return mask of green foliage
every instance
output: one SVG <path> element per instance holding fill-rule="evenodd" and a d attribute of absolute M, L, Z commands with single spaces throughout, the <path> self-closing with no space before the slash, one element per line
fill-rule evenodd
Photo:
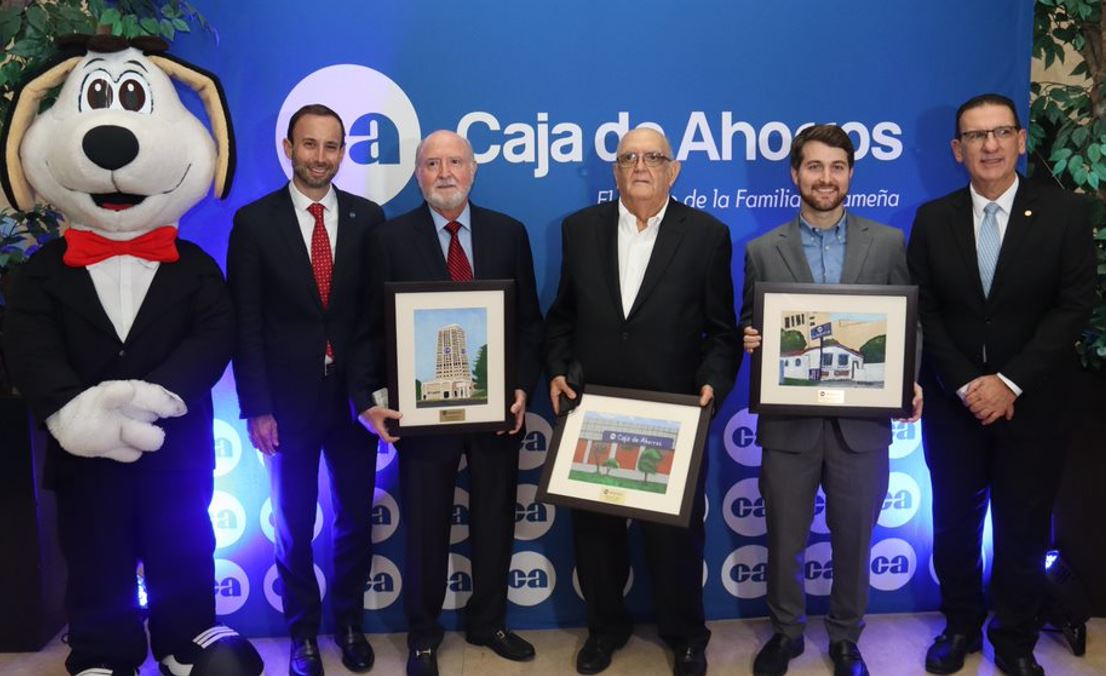
<path fill-rule="evenodd" d="M 780 342 L 780 349 L 781 353 L 792 352 L 802 350 L 806 348 L 807 342 L 802 333 L 793 329 L 787 330 L 781 329 Z"/>
<path fill-rule="evenodd" d="M 657 448 L 647 447 L 641 453 L 638 458 L 637 469 L 645 474 L 645 481 L 648 481 L 649 474 L 656 473 L 659 464 L 663 458 L 662 454 Z"/>
<path fill-rule="evenodd" d="M 478 391 L 487 391 L 487 344 L 480 347 L 476 361 L 473 369 L 474 385 L 474 389 Z"/>
<path fill-rule="evenodd" d="M 37 205 L 32 210 L 25 212 L 18 212 L 8 209 L 0 210 L 0 272 L 4 272 L 25 260 L 43 244 L 59 236 L 62 219 L 61 214 L 45 206 Z"/>
<path fill-rule="evenodd" d="M 1097 259 L 1097 300 L 1090 323 L 1075 346 L 1084 365 L 1095 370 L 1106 370 L 1106 219 L 1106 54 L 1103 50 L 1106 25 L 1102 0 L 1037 0 L 1035 7 L 1033 55 L 1049 66 L 1058 63 L 1066 65 L 1065 59 L 1074 56 L 1070 74 L 1082 83 L 1031 82 L 1031 101 L 1028 130 L 1029 169 L 1031 174 L 1047 171 L 1056 182 L 1065 188 L 1086 194 L 1094 200 L 1093 218 Z"/>
<path fill-rule="evenodd" d="M 616 458 L 612 457 L 605 462 L 602 466 L 607 468 L 606 474 L 610 475 L 609 474 L 611 469 L 619 468 L 619 464 Z"/>
<path fill-rule="evenodd" d="M 423 384 L 420 379 L 416 379 L 415 384 L 415 401 L 422 401 L 422 388 Z"/>
<path fill-rule="evenodd" d="M 872 338 L 865 343 L 860 349 L 861 354 L 863 355 L 865 364 L 884 363 L 886 350 L 886 335 L 880 335 Z"/>

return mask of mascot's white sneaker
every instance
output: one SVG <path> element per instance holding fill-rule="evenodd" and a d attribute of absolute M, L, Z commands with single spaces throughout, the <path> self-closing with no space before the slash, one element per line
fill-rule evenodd
<path fill-rule="evenodd" d="M 197 635 L 190 644 L 160 661 L 160 671 L 165 676 L 260 676 L 265 672 L 262 659 L 250 642 L 226 626 L 216 625 Z"/>
<path fill-rule="evenodd" d="M 98 667 L 86 668 L 73 676 L 138 676 L 138 670 L 132 669 L 113 669 L 109 667 Z"/>

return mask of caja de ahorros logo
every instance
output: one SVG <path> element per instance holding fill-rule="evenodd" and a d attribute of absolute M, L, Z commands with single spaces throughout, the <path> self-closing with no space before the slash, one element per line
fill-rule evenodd
<path fill-rule="evenodd" d="M 442 606 L 442 610 L 457 610 L 466 606 L 473 591 L 473 585 L 471 561 L 463 555 L 456 553 L 450 553 L 448 561 L 446 591 Z"/>
<path fill-rule="evenodd" d="M 721 582 L 728 593 L 737 598 L 744 599 L 754 599 L 766 595 L 768 549 L 761 545 L 746 545 L 736 549 L 727 556 L 722 565 L 720 573 Z"/>
<path fill-rule="evenodd" d="M 889 472 L 888 486 L 878 519 L 878 524 L 886 528 L 893 528 L 900 527 L 911 521 L 917 513 L 921 499 L 921 489 L 917 482 L 908 474 L 901 472 Z"/>
<path fill-rule="evenodd" d="M 386 540 L 394 534 L 399 526 L 400 512 L 397 501 L 392 495 L 380 488 L 374 488 L 374 498 L 371 516 L 372 530 L 372 542 L 376 544 Z"/>
<path fill-rule="evenodd" d="M 215 463 L 214 474 L 216 478 L 225 476 L 234 470 L 240 462 L 242 451 L 242 445 L 240 435 L 231 424 L 216 417 L 213 421 L 213 430 Z"/>
<path fill-rule="evenodd" d="M 508 578 L 508 598 L 512 603 L 522 606 L 535 606 L 549 598 L 555 588 L 557 578 L 555 569 L 551 561 L 540 553 L 532 551 L 519 551 L 512 556 Z"/>
<path fill-rule="evenodd" d="M 758 479 L 754 477 L 741 480 L 734 484 L 726 494 L 723 501 L 723 517 L 728 527 L 737 534 L 752 537 L 763 535 L 767 532 L 765 517 L 765 505 L 758 486 Z"/>
<path fill-rule="evenodd" d="M 536 501 L 537 485 L 525 483 L 521 483 L 517 485 L 515 512 L 515 527 L 514 536 L 516 540 L 530 541 L 535 540 L 545 535 L 553 525 L 556 515 L 556 508 L 552 505 Z"/>
<path fill-rule="evenodd" d="M 386 557 L 375 554 L 372 558 L 371 572 L 365 584 L 363 599 L 363 607 L 368 610 L 378 610 L 390 606 L 398 599 L 403 587 L 402 575 L 395 563 Z"/>
<path fill-rule="evenodd" d="M 450 538 L 450 544 L 455 545 L 462 542 L 468 538 L 469 530 L 469 493 L 461 487 L 455 487 L 455 493 L 450 518 L 451 523 Z"/>
<path fill-rule="evenodd" d="M 888 538 L 875 543 L 872 547 L 870 554 L 870 586 L 880 591 L 894 591 L 907 585 L 912 578 L 917 568 L 917 555 L 910 543 L 900 538 Z"/>
<path fill-rule="evenodd" d="M 525 429 L 526 433 L 520 444 L 519 455 L 519 471 L 525 471 L 539 468 L 544 465 L 549 442 L 552 436 L 552 427 L 545 418 L 535 413 L 527 412 L 525 416 Z"/>
<path fill-rule="evenodd" d="M 250 581 L 244 570 L 236 563 L 227 559 L 216 558 L 214 562 L 215 576 L 214 590 L 216 610 L 216 615 L 223 616 L 231 614 L 239 610 L 246 602 L 250 594 Z"/>
<path fill-rule="evenodd" d="M 224 491 L 214 491 L 211 502 L 208 507 L 208 511 L 216 541 L 216 549 L 222 549 L 230 546 L 239 541 L 245 531 L 246 517 L 245 511 L 240 501 L 231 494 Z"/>

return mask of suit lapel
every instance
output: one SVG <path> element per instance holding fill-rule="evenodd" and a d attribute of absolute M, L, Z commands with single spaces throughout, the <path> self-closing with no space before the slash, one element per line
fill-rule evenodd
<path fill-rule="evenodd" d="M 159 265 L 148 290 L 136 315 L 125 342 L 133 345 L 134 338 L 156 322 L 160 315 L 168 311 L 179 311 L 177 300 L 193 292 L 194 284 L 188 263 L 182 261 L 174 263 L 163 263 Z"/>
<path fill-rule="evenodd" d="M 597 249 L 599 257 L 599 266 L 607 285 L 614 307 L 617 308 L 619 317 L 627 317 L 626 313 L 622 307 L 619 277 L 619 265 L 617 241 L 619 214 L 616 202 L 611 202 L 612 207 L 606 211 L 596 229 Z"/>
<path fill-rule="evenodd" d="M 856 218 L 846 214 L 846 243 L 845 256 L 840 283 L 845 284 L 854 284 L 859 277 L 872 243 L 872 236 L 868 230 L 868 226 L 860 222 Z"/>
<path fill-rule="evenodd" d="M 1023 177 L 1019 177 L 1019 187 L 1016 193 L 1001 246 L 992 283 L 991 296 L 999 292 L 1006 277 L 1013 274 L 1014 261 L 1017 260 L 1018 251 L 1029 235 L 1035 219 L 1033 206 L 1036 202 L 1036 193 L 1030 183 Z"/>
<path fill-rule="evenodd" d="M 443 280 L 449 280 L 450 277 L 442 251 L 437 229 L 430 211 L 430 206 L 424 202 L 422 212 L 422 216 L 415 225 L 416 230 L 415 245 L 421 249 L 418 260 L 426 261 L 429 266 L 432 279 Z M 476 241 L 475 228 L 470 218 L 470 226 L 473 232 L 473 248 L 476 249 Z"/>
<path fill-rule="evenodd" d="M 117 338 L 117 334 L 100 301 L 89 273 L 85 267 L 73 268 L 62 263 L 59 255 L 56 274 L 50 274 L 43 278 L 43 285 L 49 293 L 75 312 L 83 317 L 101 331 Z"/>
<path fill-rule="evenodd" d="M 300 228 L 297 214 L 287 187 L 277 193 L 277 197 L 271 216 L 273 235 L 285 253 L 289 274 L 300 277 L 301 281 L 293 285 L 294 288 L 303 289 L 309 294 L 310 300 L 321 312 L 322 304 L 312 269 L 309 252 L 306 247 Z"/>
<path fill-rule="evenodd" d="M 631 317 L 643 304 L 659 282 L 677 250 L 686 230 L 686 214 L 682 205 L 675 201 L 670 200 L 664 219 L 659 225 L 659 229 L 654 247 L 649 259 L 641 285 L 627 318 Z"/>
<path fill-rule="evenodd" d="M 779 234 L 779 238 L 777 242 L 777 249 L 784 264 L 792 275 L 794 281 L 800 283 L 813 283 L 814 279 L 804 252 L 802 246 L 799 221 L 796 216 Z"/>
<path fill-rule="evenodd" d="M 964 189 L 958 196 L 953 207 L 953 216 L 949 224 L 950 234 L 964 266 L 965 273 L 969 278 L 969 283 L 979 298 L 983 298 L 982 283 L 980 279 L 974 229 L 974 222 L 971 197 L 968 189 Z"/>

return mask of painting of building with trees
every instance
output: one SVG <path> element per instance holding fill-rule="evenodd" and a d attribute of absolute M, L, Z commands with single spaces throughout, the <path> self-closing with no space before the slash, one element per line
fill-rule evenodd
<path fill-rule="evenodd" d="M 461 308 L 463 309 L 415 310 L 416 374 L 415 388 L 416 408 L 452 406 L 482 405 L 487 402 L 487 372 L 486 311 L 482 308 Z"/>
<path fill-rule="evenodd" d="M 780 386 L 831 386 L 837 388 L 882 388 L 884 384 L 887 320 L 884 314 L 841 312 L 786 311 L 781 313 L 778 376 Z"/>
<path fill-rule="evenodd" d="M 616 415 L 588 412 L 583 420 L 568 479 L 620 488 L 664 494 L 667 490 L 679 429 L 678 422 L 632 416 Z"/>

